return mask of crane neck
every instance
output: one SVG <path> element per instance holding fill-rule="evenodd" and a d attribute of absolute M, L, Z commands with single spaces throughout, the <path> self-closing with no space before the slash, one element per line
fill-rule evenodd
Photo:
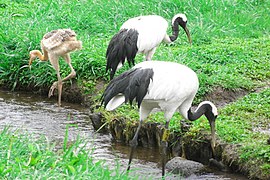
<path fill-rule="evenodd" d="M 215 157 L 215 151 L 216 141 L 216 137 L 215 133 L 216 131 L 215 125 L 215 121 L 217 117 L 217 110 L 216 108 L 212 103 L 204 101 L 205 102 L 202 102 L 194 112 L 191 111 L 191 107 L 188 111 L 188 119 L 192 121 L 194 121 L 201 117 L 204 114 L 208 120 L 211 128 L 211 135 L 212 139 L 211 142 L 212 154 L 213 152 L 213 157 Z"/>
<path fill-rule="evenodd" d="M 41 60 L 44 60 L 44 55 L 38 50 L 34 50 L 30 52 L 30 56 L 33 58 L 37 57 Z"/>
<path fill-rule="evenodd" d="M 203 115 L 205 115 L 208 120 L 210 121 L 215 118 L 214 117 L 214 116 L 212 112 L 212 106 L 210 104 L 206 103 L 201 103 L 203 104 L 198 106 L 200 107 L 196 107 L 198 108 L 193 112 L 191 111 L 191 107 L 188 111 L 188 119 L 192 121 L 194 121 L 198 119 Z"/>
<path fill-rule="evenodd" d="M 41 60 L 45 60 L 45 56 L 43 55 L 42 54 L 39 50 L 32 50 L 30 53 L 29 65 L 31 65 L 34 59 L 37 57 Z"/>
<path fill-rule="evenodd" d="M 172 43 L 174 41 L 178 38 L 179 32 L 179 23 L 178 25 L 177 21 L 175 21 L 172 26 L 172 35 L 170 36 L 169 37 Z"/>

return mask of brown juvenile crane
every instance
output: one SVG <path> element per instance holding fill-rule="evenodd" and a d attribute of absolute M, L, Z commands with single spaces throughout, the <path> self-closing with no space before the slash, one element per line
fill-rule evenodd
<path fill-rule="evenodd" d="M 30 56 L 29 65 L 31 65 L 33 60 L 37 57 L 42 61 L 46 61 L 49 59 L 53 67 L 56 71 L 58 80 L 52 84 L 47 97 L 51 97 L 53 94 L 55 89 L 58 89 L 58 105 L 61 106 L 61 102 L 62 88 L 63 81 L 65 81 L 76 76 L 76 73 L 71 63 L 70 52 L 81 49 L 82 47 L 82 42 L 76 39 L 76 34 L 73 30 L 69 29 L 58 29 L 47 33 L 44 35 L 41 41 L 41 47 L 42 53 L 38 50 L 34 50 L 30 51 Z M 69 66 L 71 70 L 71 73 L 66 77 L 62 79 L 60 75 L 59 58 L 63 57 L 66 62 Z"/>

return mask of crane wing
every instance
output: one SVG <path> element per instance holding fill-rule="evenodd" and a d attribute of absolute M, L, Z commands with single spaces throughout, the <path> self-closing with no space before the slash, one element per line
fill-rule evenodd
<path fill-rule="evenodd" d="M 151 69 L 134 68 L 130 70 L 123 73 L 119 76 L 115 78 L 109 83 L 104 92 L 102 96 L 102 104 L 104 103 L 106 109 L 113 109 L 119 106 L 124 102 L 130 102 L 131 105 L 134 99 L 138 102 L 138 107 L 140 107 L 142 101 L 148 91 L 148 87 L 152 78 L 154 73 L 152 69 Z"/>
<path fill-rule="evenodd" d="M 50 32 L 45 34 L 43 38 L 42 42 L 45 47 L 50 50 L 51 49 L 56 48 L 54 47 L 59 47 L 65 41 L 67 41 L 76 37 L 76 33 L 73 30 L 69 29 L 57 29 L 59 30 L 54 30 Z"/>
<path fill-rule="evenodd" d="M 138 32 L 132 29 L 131 30 L 123 29 L 122 29 L 115 35 L 114 35 L 109 44 L 106 53 L 107 63 L 106 67 L 106 71 L 110 70 L 112 71 L 111 80 L 116 71 L 119 64 L 124 64 L 126 58 L 128 60 L 130 67 L 132 63 L 133 66 L 134 64 L 134 60 L 138 50 L 137 46 Z"/>
<path fill-rule="evenodd" d="M 122 95 L 117 95 L 111 99 L 108 103 L 106 107 L 106 110 L 111 111 L 115 109 L 125 102 L 125 97 Z"/>

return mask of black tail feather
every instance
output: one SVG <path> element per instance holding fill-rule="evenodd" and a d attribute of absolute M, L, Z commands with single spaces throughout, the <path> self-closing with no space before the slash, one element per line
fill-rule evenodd
<path fill-rule="evenodd" d="M 123 94 L 125 97 L 125 103 L 129 102 L 131 105 L 134 99 L 135 99 L 138 105 L 139 108 L 141 104 L 143 99 L 148 91 L 148 89 L 149 85 L 154 73 L 152 69 L 147 69 L 135 68 L 137 69 L 132 69 L 123 73 L 119 76 L 115 78 L 109 83 L 104 92 L 102 96 L 102 105 L 103 103 L 106 108 L 106 106 L 112 98 L 119 94 Z"/>
<path fill-rule="evenodd" d="M 132 69 L 130 70 L 125 72 L 120 75 L 119 76 L 112 79 L 106 88 L 102 96 L 102 105 L 104 102 L 104 106 L 106 107 L 110 100 L 114 97 L 119 94 L 124 94 L 126 88 L 128 84 L 131 77 L 131 73 L 132 75 L 136 69 Z"/>
<path fill-rule="evenodd" d="M 106 53 L 107 63 L 106 67 L 106 71 L 110 70 L 110 78 L 112 79 L 116 71 L 117 67 L 120 63 L 124 64 L 126 58 L 130 66 L 134 64 L 134 60 L 136 55 L 138 51 L 137 44 L 138 37 L 138 33 L 136 30 L 132 29 L 128 30 L 126 29 L 122 29 L 115 35 L 114 35 L 109 44 Z"/>
<path fill-rule="evenodd" d="M 136 72 L 132 78 L 131 79 L 128 88 L 126 89 L 125 96 L 126 101 L 129 101 L 131 105 L 134 99 L 135 99 L 138 105 L 138 109 L 140 106 L 142 101 L 146 94 L 147 93 L 150 82 L 150 78 L 151 80 L 153 76 L 153 70 L 151 69 L 141 69 L 140 71 Z"/>

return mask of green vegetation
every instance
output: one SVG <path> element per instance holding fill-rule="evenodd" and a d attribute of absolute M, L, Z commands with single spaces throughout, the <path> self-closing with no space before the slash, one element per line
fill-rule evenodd
<path fill-rule="evenodd" d="M 242 161 L 246 162 L 250 166 L 256 167 L 260 166 L 259 171 L 264 171 L 261 173 L 269 176 L 270 168 L 270 145 L 266 143 L 268 138 L 270 138 L 269 134 L 270 104 L 270 90 L 269 88 L 259 93 L 252 93 L 240 100 L 228 106 L 222 110 L 222 114 L 218 123 L 219 129 L 219 135 L 227 142 L 234 143 L 238 143 L 242 145 L 241 152 L 241 157 Z M 252 173 L 258 173 L 257 171 Z"/>
<path fill-rule="evenodd" d="M 270 25 L 269 21 L 270 1 L 260 0 L 205 0 L 171 1 L 149 0 L 136 1 L 132 0 L 115 1 L 99 0 L 90 1 L 84 0 L 72 1 L 54 0 L 0 0 L 0 85 L 14 89 L 18 88 L 37 89 L 50 86 L 52 82 L 56 80 L 55 72 L 49 62 L 34 61 L 31 70 L 28 66 L 28 51 L 35 49 L 40 49 L 40 40 L 45 33 L 51 30 L 61 28 L 71 28 L 75 30 L 79 39 L 83 41 L 83 49 L 72 54 L 72 63 L 77 73 L 77 81 L 86 93 L 93 93 L 95 84 L 100 79 L 108 82 L 109 75 L 105 71 L 106 62 L 105 57 L 106 48 L 111 37 L 116 33 L 123 22 L 131 17 L 149 14 L 159 14 L 170 21 L 174 14 L 184 11 L 188 18 L 188 25 L 193 41 L 193 46 L 189 45 L 184 32 L 180 30 L 180 37 L 176 42 L 170 45 L 162 44 L 157 50 L 154 56 L 154 60 L 162 60 L 179 62 L 187 65 L 197 72 L 200 82 L 200 89 L 193 104 L 197 104 L 206 94 L 214 91 L 217 86 L 228 90 L 235 91 L 242 89 L 250 92 L 259 87 L 263 87 L 270 78 L 270 54 L 269 50 L 270 44 Z M 269 89 L 259 93 L 253 93 L 232 104 L 220 109 L 220 115 L 217 120 L 218 134 L 221 139 L 230 143 L 242 144 L 241 155 L 242 160 L 247 163 L 256 163 L 264 173 L 270 172 L 270 147 L 265 144 L 267 135 L 255 129 L 269 129 Z M 137 109 L 126 105 L 114 113 L 103 112 L 108 119 L 124 116 L 128 119 L 138 120 Z M 201 118 L 201 120 L 194 122 L 194 129 L 208 128 L 205 118 Z M 178 131 L 180 115 L 175 115 L 170 126 L 174 131 Z M 69 73 L 69 68 L 64 62 L 60 61 L 62 77 Z M 162 113 L 155 114 L 148 119 L 163 122 Z M 93 97 L 93 101 L 99 104 L 100 91 L 97 96 Z M 142 61 L 143 55 L 136 56 L 136 62 Z M 128 69 L 127 64 L 118 74 Z"/>
<path fill-rule="evenodd" d="M 36 60 L 30 70 L 27 65 L 29 50 L 40 49 L 40 40 L 45 33 L 53 29 L 62 28 L 72 28 L 78 33 L 78 39 L 83 40 L 83 49 L 72 54 L 72 61 L 77 74 L 77 80 L 83 84 L 101 78 L 108 79 L 108 74 L 105 73 L 105 53 L 110 38 L 116 33 L 123 22 L 131 17 L 143 14 L 158 14 L 170 20 L 175 13 L 186 12 L 188 19 L 188 28 L 190 29 L 194 45 L 189 46 L 186 37 L 182 31 L 178 40 L 173 45 L 160 45 L 153 59 L 172 61 L 186 64 L 199 73 L 201 84 L 199 98 L 216 86 L 232 89 L 244 88 L 249 89 L 253 88 L 262 81 L 270 77 L 268 60 L 269 56 L 268 50 L 269 44 L 269 24 L 264 15 L 269 9 L 269 2 L 259 1 L 196 1 L 174 2 L 153 0 L 136 2 L 128 0 L 108 2 L 104 0 L 90 1 L 72 1 L 68 2 L 60 0 L 52 1 L 18 0 L 14 1 L 1 1 L 0 5 L 1 19 L 1 29 L 0 36 L 1 40 L 0 53 L 0 75 L 1 83 L 11 88 L 31 86 L 39 87 L 48 86 L 56 79 L 55 73 L 50 64 Z M 69 72 L 68 66 L 61 60 L 61 72 L 65 77 Z M 142 61 L 143 57 L 138 55 L 136 62 Z M 129 68 L 126 66 L 121 72 Z"/>
<path fill-rule="evenodd" d="M 94 161 L 91 157 L 91 152 L 86 146 L 86 141 L 79 138 L 74 142 L 69 147 L 65 138 L 63 144 L 63 148 L 56 152 L 55 145 L 47 141 L 45 137 L 35 140 L 36 139 L 27 133 L 13 132 L 7 128 L 0 132 L 0 145 L 1 149 L 0 154 L 0 175 L 1 179 L 18 179 L 16 178 L 25 179 L 120 179 L 133 179 L 125 173 L 120 172 L 119 166 L 112 170 L 105 166 L 103 161 L 94 162 Z"/>

